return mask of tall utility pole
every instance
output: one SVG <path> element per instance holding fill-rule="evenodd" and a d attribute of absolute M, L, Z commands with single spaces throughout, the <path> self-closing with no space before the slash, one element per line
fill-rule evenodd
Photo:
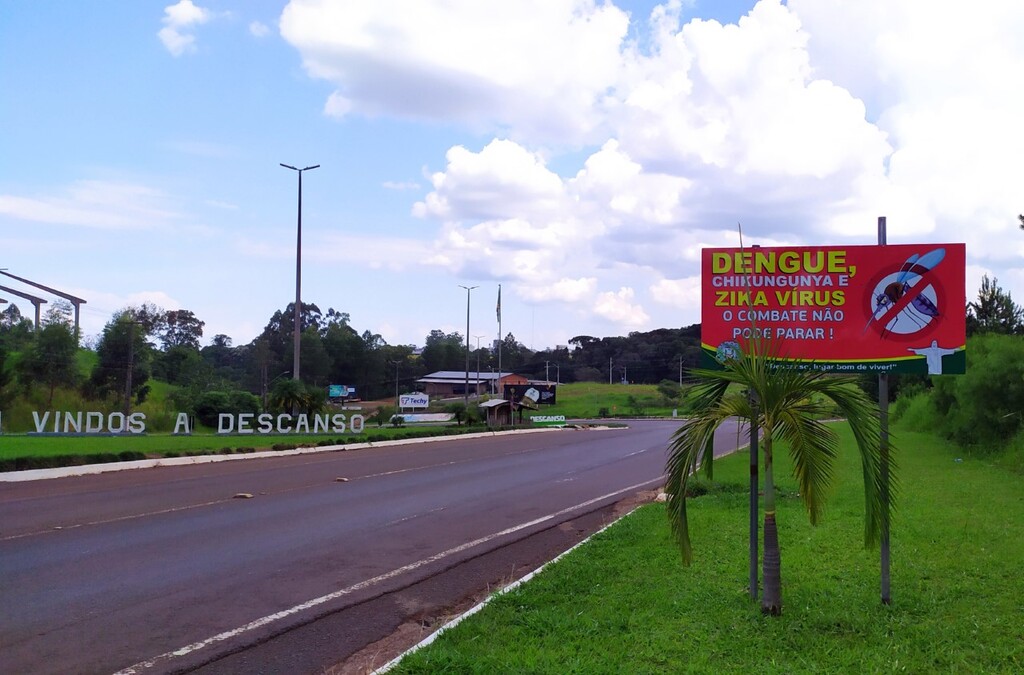
<path fill-rule="evenodd" d="M 480 340 L 487 336 L 485 335 L 473 336 L 477 341 L 477 351 L 476 376 L 477 386 L 479 385 L 480 375 Z"/>
<path fill-rule="evenodd" d="M 609 385 L 613 384 L 612 383 L 613 372 L 612 357 L 609 357 Z"/>
<path fill-rule="evenodd" d="M 131 412 L 131 404 L 132 384 L 134 364 L 134 353 L 135 321 L 132 319 L 129 323 L 128 340 L 128 355 L 125 390 L 124 413 L 126 420 L 125 424 L 127 425 L 127 419 Z"/>
<path fill-rule="evenodd" d="M 498 365 L 498 376 L 495 382 L 495 392 L 497 396 L 502 397 L 504 392 L 501 387 L 502 373 L 502 327 L 501 304 L 501 285 L 499 283 L 496 307 L 496 315 L 498 327 L 497 343 Z"/>
<path fill-rule="evenodd" d="M 546 360 L 545 361 L 545 383 L 550 382 L 549 375 L 549 365 L 550 361 Z"/>
<path fill-rule="evenodd" d="M 679 357 L 679 386 L 682 387 L 683 360 L 683 356 L 681 354 Z"/>
<path fill-rule="evenodd" d="M 308 166 L 301 169 L 293 166 L 281 163 L 281 166 L 298 172 L 298 204 L 296 258 L 296 295 L 294 307 L 293 366 L 293 380 L 300 380 L 300 349 L 301 327 L 301 253 L 302 231 L 302 175 L 304 171 L 316 169 L 321 165 Z"/>
<path fill-rule="evenodd" d="M 464 403 L 468 412 L 469 398 L 468 386 L 469 384 L 469 360 L 470 346 L 469 342 L 470 336 L 470 295 L 472 290 L 479 287 L 477 286 L 468 287 L 460 285 L 458 286 L 467 290 L 467 301 L 466 340 L 465 376 Z"/>
<path fill-rule="evenodd" d="M 400 362 L 396 360 L 395 363 L 395 380 L 396 404 L 396 408 L 400 408 L 399 382 L 399 364 Z"/>

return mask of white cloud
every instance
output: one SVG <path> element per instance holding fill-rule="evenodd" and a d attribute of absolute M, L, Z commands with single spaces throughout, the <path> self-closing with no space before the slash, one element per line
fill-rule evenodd
<path fill-rule="evenodd" d="M 232 157 L 237 154 L 234 148 L 224 144 L 208 141 L 187 140 L 183 141 L 171 141 L 164 144 L 172 150 L 186 154 L 202 157 L 222 159 Z"/>
<path fill-rule="evenodd" d="M 210 206 L 220 209 L 230 210 L 234 211 L 239 209 L 238 205 L 233 203 L 216 200 L 206 200 L 204 203 Z"/>
<path fill-rule="evenodd" d="M 165 7 L 162 21 L 165 26 L 158 31 L 158 36 L 168 51 L 174 56 L 178 57 L 187 52 L 195 51 L 195 36 L 188 30 L 195 26 L 207 22 L 211 17 L 210 11 L 196 5 L 190 0 L 181 0 L 176 4 Z"/>
<path fill-rule="evenodd" d="M 248 26 L 250 34 L 257 38 L 262 38 L 269 34 L 270 30 L 268 26 L 259 21 L 253 20 Z"/>
<path fill-rule="evenodd" d="M 588 158 L 580 171 L 572 182 L 573 192 L 580 203 L 587 203 L 603 212 L 615 215 L 618 222 L 638 221 L 655 224 L 667 224 L 680 221 L 684 216 L 684 202 L 693 181 L 685 177 L 644 170 L 642 166 L 621 150 L 619 141 L 609 139 L 599 151 Z"/>
<path fill-rule="evenodd" d="M 396 181 L 384 181 L 381 186 L 386 189 L 400 191 L 417 190 L 421 189 L 421 185 L 419 183 L 412 181 L 406 181 L 402 182 Z"/>
<path fill-rule="evenodd" d="M 543 301 L 558 301 L 568 303 L 579 303 L 592 297 L 597 286 L 597 279 L 592 277 L 578 279 L 562 278 L 550 284 L 541 286 L 517 286 L 519 296 L 528 301 L 538 302 Z"/>
<path fill-rule="evenodd" d="M 311 236 L 305 234 L 303 244 L 303 264 L 335 264 L 342 263 L 349 266 L 363 266 L 372 269 L 387 269 L 397 271 L 407 271 L 423 266 L 434 250 L 429 243 L 407 238 L 341 234 L 331 233 Z M 237 241 L 236 248 L 244 256 L 269 259 L 294 259 L 296 249 L 281 246 L 277 243 L 244 238 Z"/>
<path fill-rule="evenodd" d="M 406 117 L 462 122 L 474 127 L 511 127 L 514 135 L 544 136 L 556 140 L 589 135 L 601 120 L 594 113 L 601 105 L 621 66 L 619 48 L 628 31 L 628 16 L 618 7 L 589 0 L 520 0 L 514 3 L 458 0 L 442 3 L 407 3 L 400 0 L 376 0 L 372 2 L 336 2 L 310 0 L 289 2 L 280 19 L 281 35 L 301 52 L 306 70 L 314 77 L 328 80 L 339 88 L 334 97 L 347 101 L 349 105 L 328 104 L 327 113 L 394 114 Z"/>
<path fill-rule="evenodd" d="M 414 214 L 421 216 L 432 216 L 448 220 L 520 216 L 539 211 L 550 212 L 557 208 L 562 195 L 562 183 L 558 175 L 547 169 L 542 159 L 512 141 L 494 139 L 479 153 L 474 153 L 461 146 L 452 147 L 447 154 L 448 167 L 446 171 L 433 174 L 431 180 L 434 190 L 424 201 L 416 204 Z"/>
<path fill-rule="evenodd" d="M 328 98 L 324 106 L 324 114 L 333 117 L 340 119 L 345 117 L 353 110 L 354 106 L 353 101 L 337 92 L 333 92 Z"/>
<path fill-rule="evenodd" d="M 635 330 L 647 327 L 650 318 L 641 306 L 633 303 L 635 293 L 633 289 L 628 287 L 621 287 L 618 292 L 607 292 L 599 294 L 594 305 L 593 310 L 596 314 L 615 324 L 623 330 Z"/>
<path fill-rule="evenodd" d="M 158 190 L 139 184 L 93 180 L 80 180 L 70 185 L 61 196 L 28 197 L 17 195 L 0 195 L 0 213 L 16 219 L 33 222 L 106 229 L 135 230 L 164 226 L 178 219 L 180 215 L 168 207 L 166 196 Z"/>
<path fill-rule="evenodd" d="M 699 309 L 701 302 L 701 278 L 696 276 L 675 280 L 663 279 L 657 282 L 650 287 L 651 296 L 654 301 L 676 309 L 691 310 Z"/>

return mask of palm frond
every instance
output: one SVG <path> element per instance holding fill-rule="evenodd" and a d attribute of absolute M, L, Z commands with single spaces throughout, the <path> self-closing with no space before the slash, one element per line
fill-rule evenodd
<path fill-rule="evenodd" d="M 725 387 L 716 386 L 713 380 L 706 383 L 706 391 L 702 392 L 703 397 L 696 416 L 688 421 L 673 435 L 669 446 L 666 469 L 668 476 L 666 487 L 667 498 L 667 509 L 673 533 L 679 545 L 684 563 L 688 565 L 692 560 L 692 548 L 689 536 L 686 508 L 686 489 L 689 478 L 697 468 L 702 467 L 712 475 L 713 457 L 713 440 L 715 431 L 725 419 L 729 417 L 734 405 L 725 394 Z"/>
<path fill-rule="evenodd" d="M 799 405 L 780 411 L 777 423 L 777 431 L 780 437 L 787 441 L 793 462 L 793 472 L 798 482 L 801 498 L 808 512 L 811 523 L 815 525 L 819 522 L 833 477 L 833 467 L 838 445 L 835 433 L 828 427 L 810 416 Z"/>

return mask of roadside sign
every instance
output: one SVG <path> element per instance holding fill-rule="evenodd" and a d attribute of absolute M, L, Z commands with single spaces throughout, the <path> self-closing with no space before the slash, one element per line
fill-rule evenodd
<path fill-rule="evenodd" d="M 966 341 L 965 244 L 935 244 L 707 249 L 702 250 L 702 344 L 705 366 L 714 367 L 739 354 L 743 344 L 752 338 L 763 337 L 775 344 L 781 355 L 806 364 L 808 368 L 833 372 L 964 374 Z"/>

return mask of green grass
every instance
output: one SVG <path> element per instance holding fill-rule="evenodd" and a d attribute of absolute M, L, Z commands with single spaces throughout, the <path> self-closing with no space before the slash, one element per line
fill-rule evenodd
<path fill-rule="evenodd" d="M 190 436 L 165 434 L 102 436 L 68 436 L 0 435 L 0 471 L 13 469 L 42 468 L 42 464 L 49 466 L 89 463 L 88 456 L 108 455 L 105 461 L 117 461 L 111 454 L 138 453 L 150 457 L 277 450 L 300 446 L 350 444 L 484 431 L 483 427 L 469 427 L 405 428 L 366 426 L 362 434 L 299 435 L 295 434 L 267 435 L 256 434 L 240 435 L 194 434 Z M 40 461 L 26 461 L 15 465 L 14 460 L 27 459 Z M 51 461 L 62 457 L 67 461 Z"/>
<path fill-rule="evenodd" d="M 656 385 L 632 385 L 597 383 L 575 383 L 559 385 L 557 389 L 557 404 L 553 406 L 543 405 L 537 414 L 564 415 L 569 418 L 598 418 L 602 408 L 606 408 L 610 417 L 657 416 L 671 416 L 673 408 L 678 409 L 679 415 L 683 414 L 683 404 L 670 404 L 657 390 Z M 640 404 L 640 408 L 631 405 L 629 400 L 631 396 Z"/>
<path fill-rule="evenodd" d="M 724 489 L 689 503 L 696 559 L 690 568 L 682 566 L 661 503 L 645 506 L 521 587 L 496 599 L 485 609 L 404 660 L 395 673 L 661 673 L 694 672 L 735 673 L 959 672 L 1010 673 L 1024 671 L 1024 499 L 1019 476 L 982 461 L 961 457 L 953 447 L 928 435 L 898 430 L 898 460 L 902 486 L 892 536 L 892 606 L 879 603 L 879 552 L 863 550 L 863 500 L 855 451 L 845 452 L 837 472 L 837 486 L 823 524 L 811 528 L 789 475 L 788 459 L 777 458 L 783 498 L 779 500 L 784 612 L 780 618 L 764 617 L 748 596 L 746 497 Z M 748 455 L 740 454 L 715 466 L 718 482 L 745 483 Z M 854 448 L 850 434 L 842 433 L 844 451 Z"/>

